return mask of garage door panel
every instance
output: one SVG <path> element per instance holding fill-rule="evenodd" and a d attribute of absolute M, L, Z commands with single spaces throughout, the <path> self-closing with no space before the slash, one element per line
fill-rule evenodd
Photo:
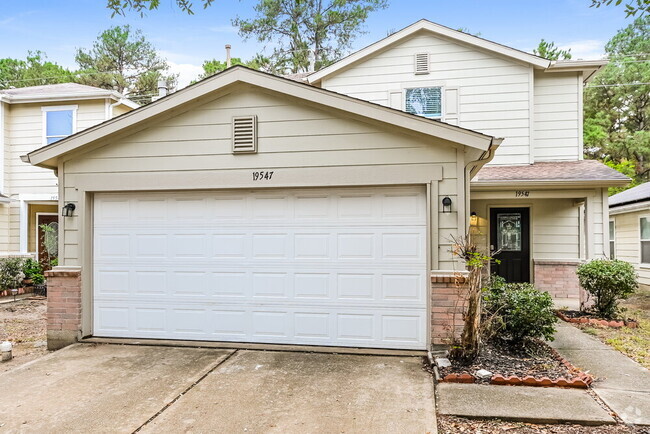
<path fill-rule="evenodd" d="M 302 307 L 282 306 L 263 308 L 224 306 L 211 308 L 189 305 L 180 305 L 174 308 L 151 308 L 140 304 L 128 308 L 116 307 L 103 307 L 100 313 L 102 335 L 118 333 L 136 338 L 205 340 L 315 345 L 330 345 L 387 348 L 425 348 L 426 317 L 423 312 L 401 310 L 381 311 L 366 309 L 323 308 L 306 309 Z"/>
<path fill-rule="evenodd" d="M 427 276 L 426 271 L 426 202 L 423 188 L 399 188 L 292 190 L 281 191 L 194 193 L 99 194 L 95 196 L 94 253 L 94 334 L 98 336 L 210 340 L 400 348 L 425 348 Z"/>
<path fill-rule="evenodd" d="M 357 268 L 351 268 L 349 272 L 313 269 L 287 271 L 275 268 L 262 268 L 255 271 L 241 267 L 208 272 L 199 267 L 171 270 L 166 270 L 157 266 L 158 270 L 145 268 L 130 271 L 100 268 L 95 273 L 95 298 L 97 302 L 116 300 L 130 301 L 158 296 L 149 303 L 163 305 L 187 298 L 202 297 L 198 302 L 248 298 L 252 297 L 261 302 L 270 302 L 283 298 L 283 303 L 292 302 L 312 306 L 337 304 L 374 306 L 389 308 L 396 305 L 410 307 L 422 307 L 426 300 L 426 273 L 420 270 L 406 271 L 395 268 L 388 268 L 359 272 Z"/>

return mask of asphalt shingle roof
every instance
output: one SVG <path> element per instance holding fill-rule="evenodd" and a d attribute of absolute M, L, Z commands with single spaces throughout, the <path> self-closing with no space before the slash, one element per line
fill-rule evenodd
<path fill-rule="evenodd" d="M 483 183 L 520 181 L 623 181 L 630 180 L 626 176 L 596 160 L 579 160 L 577 161 L 547 162 L 540 162 L 528 165 L 512 166 L 486 166 L 482 168 L 472 182 L 479 185 Z"/>
<path fill-rule="evenodd" d="M 631 203 L 640 202 L 650 200 L 650 182 L 647 182 L 614 195 L 609 198 L 609 206 L 612 207 L 619 206 Z"/>
<path fill-rule="evenodd" d="M 43 96 L 65 94 L 69 95 L 82 94 L 90 94 L 95 93 L 99 95 L 105 95 L 111 93 L 112 91 L 96 87 L 73 83 L 61 83 L 59 84 L 25 87 L 21 88 L 7 89 L 0 90 L 0 94 L 6 95 L 10 97 L 19 96 Z"/>

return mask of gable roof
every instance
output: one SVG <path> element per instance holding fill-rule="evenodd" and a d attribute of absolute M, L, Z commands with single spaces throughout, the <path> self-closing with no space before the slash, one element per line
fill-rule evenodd
<path fill-rule="evenodd" d="M 650 181 L 624 191 L 616 194 L 610 197 L 608 202 L 610 207 L 616 207 L 625 205 L 635 203 L 650 201 Z"/>
<path fill-rule="evenodd" d="M 54 101 L 109 98 L 121 102 L 127 106 L 133 108 L 139 107 L 139 105 L 127 99 L 122 95 L 116 91 L 75 83 L 61 83 L 49 85 L 35 86 L 7 89 L 0 90 L 0 99 L 10 103 L 24 103 Z"/>
<path fill-rule="evenodd" d="M 56 159 L 60 156 L 92 143 L 104 140 L 121 132 L 126 128 L 137 126 L 159 116 L 173 111 L 215 92 L 234 84 L 241 83 L 267 89 L 315 104 L 332 108 L 353 115 L 399 127 L 413 133 L 430 136 L 486 152 L 502 140 L 475 131 L 418 116 L 352 97 L 237 65 L 160 99 L 152 103 L 74 134 L 63 139 L 35 150 L 20 158 L 24 161 L 43 167 L 56 168 Z"/>
<path fill-rule="evenodd" d="M 528 64 L 537 69 L 547 70 L 553 68 L 557 71 L 563 68 L 563 61 L 553 61 L 510 47 L 460 31 L 426 20 L 422 19 L 362 49 L 357 51 L 327 67 L 311 74 L 306 78 L 311 83 L 316 83 L 329 76 L 343 69 L 411 36 L 417 32 L 425 31 L 462 44 L 476 47 L 483 50 L 489 51 L 514 60 Z M 572 61 L 570 67 L 575 68 L 581 68 L 581 61 Z M 584 67 L 588 70 L 593 68 L 590 62 L 585 62 Z M 597 65 L 596 70 L 608 62 L 605 61 L 596 61 L 601 63 Z"/>

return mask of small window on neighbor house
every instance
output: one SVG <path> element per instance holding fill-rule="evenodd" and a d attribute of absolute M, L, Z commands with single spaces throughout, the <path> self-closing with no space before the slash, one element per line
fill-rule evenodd
<path fill-rule="evenodd" d="M 405 111 L 409 113 L 433 119 L 440 119 L 442 116 L 442 87 L 423 87 L 421 88 L 413 88 L 405 90 Z"/>
<path fill-rule="evenodd" d="M 640 220 L 640 239 L 641 263 L 646 264 L 650 264 L 650 219 L 643 217 Z"/>
<path fill-rule="evenodd" d="M 42 108 L 44 115 L 44 138 L 45 144 L 50 144 L 62 139 L 74 133 L 75 131 L 75 127 L 76 107 L 65 106 L 67 107 L 44 107 Z"/>
<path fill-rule="evenodd" d="M 611 259 L 615 259 L 616 257 L 615 242 L 615 221 L 610 219 L 609 224 L 609 237 L 610 257 Z"/>

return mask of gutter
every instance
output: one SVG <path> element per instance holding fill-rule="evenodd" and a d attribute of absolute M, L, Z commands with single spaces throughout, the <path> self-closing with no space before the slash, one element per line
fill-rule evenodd
<path fill-rule="evenodd" d="M 635 202 L 625 204 L 621 205 L 609 206 L 609 215 L 616 215 L 646 209 L 650 207 L 650 199 L 643 199 L 643 200 Z"/>
<path fill-rule="evenodd" d="M 492 138 L 491 142 L 487 150 L 482 153 L 480 157 L 476 160 L 470 162 L 465 166 L 466 172 L 470 165 L 472 166 L 469 170 L 469 182 L 474 177 L 483 166 L 492 160 L 498 148 L 504 140 L 503 138 Z"/>

